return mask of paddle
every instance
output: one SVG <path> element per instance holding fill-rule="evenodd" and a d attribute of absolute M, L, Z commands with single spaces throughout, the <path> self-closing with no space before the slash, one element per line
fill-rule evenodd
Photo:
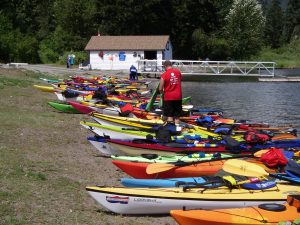
<path fill-rule="evenodd" d="M 153 93 L 145 109 L 146 113 L 147 112 L 151 111 L 151 109 L 155 101 L 157 96 L 159 93 L 159 82 Z"/>
<path fill-rule="evenodd" d="M 233 174 L 250 177 L 260 177 L 265 176 L 270 174 L 264 170 L 261 166 L 242 160 L 236 159 L 228 159 L 224 164 L 222 168 L 225 171 Z"/>
<path fill-rule="evenodd" d="M 193 162 L 188 162 L 180 161 L 173 163 L 152 163 L 147 166 L 146 171 L 147 174 L 153 174 L 167 171 L 177 167 L 181 167 L 186 166 L 193 165 L 201 163 L 216 161 L 231 159 L 238 158 L 249 157 L 253 157 L 253 155 L 251 154 L 244 154 L 240 155 L 236 155 L 231 157 L 215 158 L 212 158 L 212 159 Z"/>
<path fill-rule="evenodd" d="M 269 151 L 271 149 L 263 149 L 261 150 L 260 150 L 254 153 L 254 156 L 259 158 L 260 157 L 265 153 Z"/>
<path fill-rule="evenodd" d="M 266 175 L 282 180 L 287 181 L 291 183 L 298 184 L 300 183 L 298 179 L 296 178 L 291 178 L 285 174 L 283 173 L 273 173 L 275 174 L 268 173 L 261 167 L 258 165 L 241 160 L 235 159 L 230 160 L 226 161 L 222 169 L 227 172 L 244 176 L 253 177 L 262 177 Z"/>

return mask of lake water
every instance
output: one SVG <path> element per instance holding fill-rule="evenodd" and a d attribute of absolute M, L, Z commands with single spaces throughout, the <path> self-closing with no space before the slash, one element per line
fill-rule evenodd
<path fill-rule="evenodd" d="M 184 97 L 188 96 L 192 96 L 192 104 L 200 108 L 222 109 L 224 113 L 224 117 L 236 119 L 243 119 L 255 122 L 265 122 L 275 126 L 293 125 L 300 131 L 300 83 L 264 82 L 247 82 L 235 83 L 195 82 L 183 82 L 182 84 Z"/>

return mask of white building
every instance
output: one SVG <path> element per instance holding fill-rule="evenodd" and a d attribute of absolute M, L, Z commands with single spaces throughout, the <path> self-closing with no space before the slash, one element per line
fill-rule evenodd
<path fill-rule="evenodd" d="M 165 35 L 160 36 L 92 36 L 90 40 L 87 44 L 85 48 L 86 51 L 89 51 L 90 62 L 92 69 L 111 70 L 129 70 L 130 66 L 133 65 L 137 67 L 137 61 L 142 59 L 157 60 L 172 60 L 172 45 L 169 36 Z"/>

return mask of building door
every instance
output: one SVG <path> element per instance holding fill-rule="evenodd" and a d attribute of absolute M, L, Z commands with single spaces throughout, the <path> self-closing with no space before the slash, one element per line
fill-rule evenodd
<path fill-rule="evenodd" d="M 144 54 L 144 59 L 153 60 L 157 59 L 157 52 L 155 51 L 145 51 Z"/>

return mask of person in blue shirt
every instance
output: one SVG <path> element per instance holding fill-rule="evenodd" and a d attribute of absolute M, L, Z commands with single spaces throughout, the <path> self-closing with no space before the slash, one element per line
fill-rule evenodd
<path fill-rule="evenodd" d="M 137 80 L 137 70 L 135 66 L 133 65 L 132 64 L 129 70 L 129 76 L 130 74 L 129 79 L 132 80 Z"/>

